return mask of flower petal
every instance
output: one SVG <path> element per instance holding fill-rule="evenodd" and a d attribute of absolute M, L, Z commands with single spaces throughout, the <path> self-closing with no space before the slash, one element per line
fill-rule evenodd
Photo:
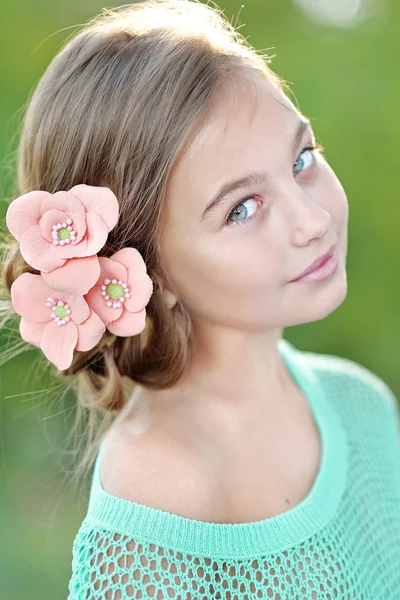
<path fill-rule="evenodd" d="M 89 306 L 82 295 L 72 295 L 64 293 L 60 299 L 64 300 L 71 308 L 71 313 L 70 315 L 73 322 L 78 325 L 82 323 L 89 318 L 91 310 Z"/>
<path fill-rule="evenodd" d="M 100 273 L 100 265 L 97 255 L 83 258 L 74 258 L 67 260 L 63 266 L 48 273 L 41 273 L 45 282 L 54 289 L 69 294 L 85 295 L 89 289 L 97 283 Z"/>
<path fill-rule="evenodd" d="M 92 311 L 88 319 L 85 320 L 82 324 L 78 325 L 78 342 L 75 350 L 84 351 L 92 349 L 100 340 L 106 328 L 103 322 L 97 314 Z"/>
<path fill-rule="evenodd" d="M 97 253 L 105 244 L 107 240 L 109 230 L 108 230 L 107 226 L 100 216 L 95 213 L 87 213 L 86 218 L 86 227 L 87 225 L 86 234 L 87 246 L 82 256 L 89 256 Z"/>
<path fill-rule="evenodd" d="M 6 217 L 6 223 L 9 230 L 14 237 L 19 241 L 25 231 L 34 225 L 37 225 L 41 217 L 40 208 L 45 198 L 51 194 L 45 191 L 34 190 L 20 196 L 12 201 L 7 210 Z"/>
<path fill-rule="evenodd" d="M 48 323 L 42 322 L 33 322 L 21 317 L 19 325 L 19 331 L 22 339 L 27 342 L 41 349 L 41 340 L 44 329 Z"/>
<path fill-rule="evenodd" d="M 45 212 L 39 221 L 39 225 L 42 237 L 51 243 L 53 242 L 52 231 L 52 226 L 58 223 L 63 223 L 68 218 L 68 214 L 62 211 L 58 210 L 50 210 Z"/>
<path fill-rule="evenodd" d="M 71 218 L 73 227 L 77 234 L 76 239 L 76 243 L 79 243 L 83 238 L 86 232 L 86 212 L 84 207 L 80 201 L 74 195 L 67 191 L 60 191 L 53 194 L 42 203 L 41 210 L 41 214 L 44 215 L 46 211 L 54 210 L 58 210 L 67 214 L 67 218 Z"/>
<path fill-rule="evenodd" d="M 143 273 L 147 273 L 147 268 L 142 256 L 136 248 L 129 247 L 125 247 L 113 254 L 110 258 L 111 259 L 120 263 L 125 266 L 128 272 L 131 271 L 134 276 Z"/>
<path fill-rule="evenodd" d="M 71 365 L 73 357 L 73 351 L 76 345 L 78 338 L 78 329 L 76 324 L 71 321 L 64 325 L 58 326 L 52 319 L 44 329 L 41 342 L 41 348 L 46 357 L 60 370 L 66 369 Z"/>
<path fill-rule="evenodd" d="M 123 310 L 123 306 L 118 308 L 108 307 L 106 301 L 101 293 L 101 285 L 97 285 L 92 288 L 89 291 L 84 297 L 85 300 L 88 304 L 91 310 L 95 312 L 101 319 L 105 325 L 116 319 L 120 317 Z"/>
<path fill-rule="evenodd" d="M 107 328 L 112 334 L 123 337 L 133 336 L 141 332 L 145 327 L 145 323 L 146 313 L 145 309 L 138 312 L 132 313 L 125 309 L 124 309 L 120 318 L 108 324 Z"/>
<path fill-rule="evenodd" d="M 127 247 L 118 251 L 109 258 L 124 265 L 128 273 L 128 278 L 127 282 L 130 289 L 131 298 L 126 299 L 124 305 L 130 312 L 137 312 L 143 309 L 147 304 L 153 292 L 153 283 L 147 273 L 146 265 L 141 255 L 136 248 Z"/>
<path fill-rule="evenodd" d="M 50 271 L 61 266 L 65 263 L 65 260 L 58 257 L 51 250 L 51 244 L 42 236 L 39 225 L 36 224 L 27 229 L 22 235 L 20 242 L 20 251 L 25 261 L 35 269 L 46 272 Z"/>
<path fill-rule="evenodd" d="M 51 244 L 49 251 L 55 256 L 59 259 L 64 261 L 73 258 L 81 257 L 85 256 L 87 245 L 87 241 L 85 237 L 79 242 L 76 241 L 69 244 L 61 245 L 57 245 Z"/>
<path fill-rule="evenodd" d="M 72 221 L 72 226 L 76 234 L 76 243 L 83 241 L 85 236 L 87 227 L 86 223 L 86 219 L 87 215 L 84 209 L 83 210 L 73 211 L 75 212 L 69 211 L 68 214 Z"/>
<path fill-rule="evenodd" d="M 109 258 L 105 257 L 99 257 L 100 269 L 100 274 L 98 283 L 103 284 L 104 279 L 114 279 L 120 280 L 127 283 L 128 279 L 128 273 L 124 266 L 120 263 Z"/>
<path fill-rule="evenodd" d="M 131 277 L 132 272 L 130 270 L 128 281 L 129 292 L 131 297 L 124 300 L 124 305 L 129 312 L 137 312 L 143 309 L 148 303 L 153 292 L 153 283 L 147 273 L 142 274 L 137 277 Z"/>
<path fill-rule="evenodd" d="M 85 184 L 78 184 L 70 189 L 70 193 L 75 195 L 85 207 L 87 213 L 94 213 L 101 217 L 110 232 L 118 222 L 119 204 L 117 199 L 113 192 L 108 187 L 98 186 L 92 186 Z"/>
<path fill-rule="evenodd" d="M 68 191 L 59 191 L 49 195 L 43 202 L 41 206 L 41 214 L 44 215 L 44 213 L 50 210 L 59 210 L 71 215 L 72 212 L 84 218 L 85 216 L 85 208 L 76 196 Z"/>
<path fill-rule="evenodd" d="M 12 284 L 10 290 L 12 303 L 16 313 L 30 321 L 39 322 L 46 322 L 51 320 L 51 307 L 45 305 L 49 296 L 54 298 L 53 291 L 44 281 L 40 275 L 25 272 L 18 277 Z"/>

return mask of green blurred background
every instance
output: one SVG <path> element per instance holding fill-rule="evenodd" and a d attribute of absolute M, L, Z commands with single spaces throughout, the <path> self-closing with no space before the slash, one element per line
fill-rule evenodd
<path fill-rule="evenodd" d="M 348 294 L 344 303 L 325 320 L 285 330 L 285 337 L 302 349 L 343 356 L 362 364 L 382 377 L 400 399 L 399 235 L 400 205 L 398 193 L 400 127 L 399 108 L 400 3 L 392 0 L 252 0 L 244 4 L 227 0 L 221 5 L 230 21 L 241 25 L 240 30 L 256 48 L 275 55 L 271 67 L 289 83 L 303 113 L 311 119 L 318 141 L 324 145 L 326 158 L 343 184 L 349 201 Z M 65 599 L 71 570 L 71 556 L 73 540 L 86 511 L 88 488 L 77 496 L 68 485 L 68 473 L 72 466 L 65 451 L 65 441 L 74 411 L 74 400 L 62 394 L 63 388 L 43 373 L 36 348 L 0 367 L 0 458 L 0 600 L 48 600 Z M 73 27 L 95 15 L 104 7 L 119 6 L 112 3 L 104 5 L 94 0 L 38 0 L 11 3 L 2 11 L 0 43 L 1 52 L 0 93 L 1 224 L 3 228 L 8 199 L 13 197 L 16 180 L 15 168 L 19 122 L 29 94 Z M 0 338 L 3 345 L 13 336 L 5 330 Z"/>

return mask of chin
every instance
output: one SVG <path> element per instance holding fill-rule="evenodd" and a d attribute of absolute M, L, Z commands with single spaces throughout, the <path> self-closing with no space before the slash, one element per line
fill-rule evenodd
<path fill-rule="evenodd" d="M 320 295 L 316 295 L 314 299 L 307 302 L 307 307 L 303 314 L 304 319 L 303 323 L 318 321 L 326 318 L 343 304 L 347 296 L 347 280 L 345 279 L 335 283 L 331 286 L 327 286 L 325 290 Z"/>
<path fill-rule="evenodd" d="M 317 282 L 310 282 L 301 284 L 303 297 L 301 299 L 297 293 L 294 296 L 295 309 L 292 314 L 298 317 L 285 326 L 298 325 L 321 320 L 327 317 L 342 305 L 347 296 L 347 277 L 337 272 L 328 280 Z"/>

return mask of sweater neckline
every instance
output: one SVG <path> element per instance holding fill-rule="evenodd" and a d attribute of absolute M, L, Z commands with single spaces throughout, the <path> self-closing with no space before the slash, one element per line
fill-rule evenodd
<path fill-rule="evenodd" d="M 314 482 L 306 497 L 297 505 L 278 515 L 257 521 L 237 523 L 217 523 L 192 519 L 115 496 L 105 491 L 101 483 L 100 470 L 104 440 L 100 445 L 95 462 L 86 520 L 97 525 L 140 540 L 145 540 L 166 547 L 195 554 L 230 557 L 251 557 L 278 552 L 300 543 L 323 528 L 334 517 L 345 487 L 348 449 L 344 430 L 341 420 L 332 403 L 325 394 L 321 380 L 311 366 L 306 354 L 298 350 L 289 342 L 282 338 L 278 346 L 288 371 L 308 401 L 321 441 L 320 463 Z"/>

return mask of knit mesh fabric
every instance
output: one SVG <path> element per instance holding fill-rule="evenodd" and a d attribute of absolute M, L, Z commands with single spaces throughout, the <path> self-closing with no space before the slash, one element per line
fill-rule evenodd
<path fill-rule="evenodd" d="M 259 521 L 240 523 L 215 523 L 191 519 L 108 494 L 102 486 L 100 476 L 102 443 L 95 463 L 87 513 L 74 539 L 68 600 L 136 599 L 223 600 L 251 600 L 260 598 L 275 600 L 400 600 L 400 409 L 394 394 L 382 379 L 358 363 L 337 356 L 301 351 L 283 338 L 278 347 L 290 373 L 307 398 L 319 432 L 322 450 L 319 470 L 309 493 L 298 505 L 276 516 Z"/>

